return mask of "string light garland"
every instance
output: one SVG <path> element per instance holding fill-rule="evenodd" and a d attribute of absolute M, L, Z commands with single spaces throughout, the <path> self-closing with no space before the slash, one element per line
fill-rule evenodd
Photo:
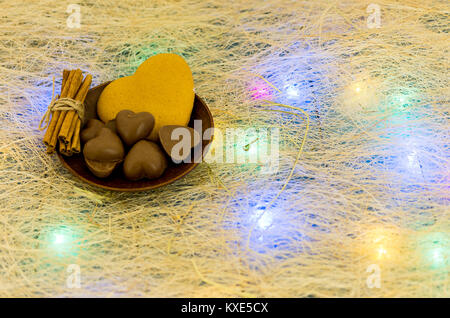
<path fill-rule="evenodd" d="M 153 4 L 124 0 L 117 6 L 109 4 L 82 5 L 82 29 L 65 28 L 66 4 L 58 4 L 50 14 L 42 3 L 29 3 L 26 8 L 4 5 L 4 30 L 0 38 L 5 45 L 0 53 L 7 66 L 0 81 L 0 119 L 2 123 L 0 151 L 0 281 L 0 297 L 44 296 L 211 297 L 407 297 L 448 296 L 449 181 L 447 48 L 446 3 L 408 0 L 399 5 L 383 1 L 381 28 L 367 28 L 367 1 L 330 2 L 325 0 L 285 2 L 269 1 L 263 6 L 256 0 L 228 2 L 214 0 Z M 138 65 L 149 56 L 169 51 L 184 56 L 194 73 L 196 93 L 207 101 L 219 129 L 239 127 L 249 132 L 231 144 L 234 153 L 249 157 L 270 150 L 270 138 L 255 134 L 273 127 L 279 129 L 278 168 L 269 174 L 262 164 L 205 162 L 182 179 L 163 188 L 143 193 L 117 193 L 96 189 L 71 176 L 56 160 L 43 154 L 40 134 L 36 128 L 51 99 L 52 76 L 67 68 L 89 70 L 95 84 L 132 74 Z M 80 265 L 83 284 L 79 290 L 66 288 L 67 269 L 70 264 Z M 380 269 L 381 288 L 369 288 L 366 281 L 372 264 Z M 212 144 L 220 154 L 219 136 Z"/>

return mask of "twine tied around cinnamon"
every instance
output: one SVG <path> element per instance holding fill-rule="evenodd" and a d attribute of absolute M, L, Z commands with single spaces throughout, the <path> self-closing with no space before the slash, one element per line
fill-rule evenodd
<path fill-rule="evenodd" d="M 59 95 L 56 95 L 52 100 L 48 107 L 47 111 L 44 114 L 40 121 L 38 129 L 42 131 L 46 129 L 50 123 L 51 113 L 58 110 L 61 111 L 66 111 L 75 110 L 82 123 L 84 120 L 84 113 L 85 115 L 84 103 L 80 101 L 65 97 L 66 98 L 59 98 Z M 41 125 L 45 122 L 45 126 Z"/>

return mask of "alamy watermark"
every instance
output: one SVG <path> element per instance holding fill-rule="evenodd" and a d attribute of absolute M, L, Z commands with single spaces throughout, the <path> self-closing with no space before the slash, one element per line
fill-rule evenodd
<path fill-rule="evenodd" d="M 67 7 L 66 11 L 69 15 L 67 19 L 66 20 L 66 24 L 68 28 L 72 29 L 77 28 L 81 28 L 81 9 L 80 5 L 76 4 L 69 4 Z"/>
<path fill-rule="evenodd" d="M 370 29 L 377 28 L 381 28 L 381 9 L 379 5 L 378 4 L 374 4 L 372 3 L 366 8 L 366 12 L 370 14 L 369 15 L 367 19 L 367 27 Z"/>
<path fill-rule="evenodd" d="M 75 264 L 71 264 L 67 267 L 67 271 L 68 275 L 66 281 L 66 287 L 70 289 L 72 289 L 77 288 L 77 289 L 81 288 L 81 269 L 79 265 Z"/>
<path fill-rule="evenodd" d="M 366 281 L 367 287 L 371 289 L 374 288 L 381 288 L 381 270 L 378 264 L 372 264 L 367 267 L 366 272 L 371 274 L 367 277 Z"/>
<path fill-rule="evenodd" d="M 279 128 L 227 128 L 223 131 L 217 128 L 209 128 L 202 131 L 202 120 L 194 120 L 194 129 L 197 133 L 193 137 L 187 128 L 181 127 L 173 130 L 170 137 L 172 141 L 176 142 L 171 151 L 171 157 L 174 162 L 178 163 L 182 162 L 189 163 L 194 162 L 198 163 L 203 161 L 209 163 L 243 164 L 247 163 L 261 165 L 261 173 L 274 173 L 278 171 L 279 165 L 279 143 L 280 135 Z M 202 141 L 211 142 L 203 151 Z M 198 145 L 191 149 L 193 144 Z"/>

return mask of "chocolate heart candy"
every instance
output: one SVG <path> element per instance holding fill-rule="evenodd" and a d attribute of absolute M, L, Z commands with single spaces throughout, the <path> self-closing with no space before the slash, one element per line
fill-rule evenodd
<path fill-rule="evenodd" d="M 114 169 L 123 159 L 125 153 L 123 145 L 119 137 L 109 129 L 104 127 L 99 132 L 95 138 L 89 140 L 84 147 L 83 151 L 85 162 L 92 173 L 98 177 L 104 178 L 110 175 Z"/>
<path fill-rule="evenodd" d="M 191 155 L 191 149 L 197 146 L 201 142 L 201 138 L 199 133 L 192 128 L 183 126 L 175 125 L 168 125 L 162 127 L 159 131 L 159 139 L 165 151 L 172 159 L 176 163 L 186 160 Z"/>
<path fill-rule="evenodd" d="M 97 135 L 102 128 L 105 127 L 104 123 L 99 120 L 95 119 L 89 119 L 85 127 L 81 132 L 80 136 L 83 143 L 85 143 L 91 139 L 97 136 Z"/>
<path fill-rule="evenodd" d="M 117 134 L 116 122 L 115 119 L 113 120 L 111 120 L 106 123 L 105 127 L 109 128 L 110 129 L 115 133 Z"/>
<path fill-rule="evenodd" d="M 160 177 L 164 172 L 168 165 L 167 160 L 163 152 L 157 144 L 153 142 L 145 140 L 140 140 L 131 148 L 126 157 L 123 166 L 123 171 L 126 178 L 130 180 L 139 180 L 143 178 L 154 179 Z"/>
<path fill-rule="evenodd" d="M 116 119 L 116 125 L 117 131 L 120 136 L 127 146 L 131 146 L 140 140 L 145 138 L 145 137 L 149 136 L 154 126 L 155 121 L 153 115 L 147 112 L 134 113 L 133 111 L 127 110 L 122 110 L 117 114 Z"/>

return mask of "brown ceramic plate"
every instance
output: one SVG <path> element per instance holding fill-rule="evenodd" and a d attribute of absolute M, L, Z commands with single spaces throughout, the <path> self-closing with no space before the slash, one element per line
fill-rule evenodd
<path fill-rule="evenodd" d="M 175 164 L 169 159 L 170 164 L 164 173 L 160 178 L 151 180 L 144 179 L 137 181 L 130 181 L 125 178 L 122 172 L 122 166 L 117 167 L 113 173 L 108 177 L 103 179 L 95 177 L 89 170 L 86 165 L 82 154 L 74 155 L 70 157 L 62 156 L 58 151 L 58 156 L 65 167 L 74 175 L 86 182 L 92 185 L 109 190 L 133 192 L 149 190 L 163 186 L 173 182 L 184 176 L 196 167 L 201 159 L 203 153 L 203 157 L 207 153 L 211 140 L 202 140 L 202 152 L 198 154 L 192 163 L 187 163 Z M 201 98 L 196 95 L 189 125 L 188 126 L 193 127 L 193 122 L 198 119 L 202 121 L 202 135 L 206 129 L 214 127 L 212 116 L 206 104 Z M 90 89 L 85 100 L 86 112 L 86 119 L 97 118 L 96 108 L 98 99 L 102 91 L 111 82 L 108 82 Z"/>

